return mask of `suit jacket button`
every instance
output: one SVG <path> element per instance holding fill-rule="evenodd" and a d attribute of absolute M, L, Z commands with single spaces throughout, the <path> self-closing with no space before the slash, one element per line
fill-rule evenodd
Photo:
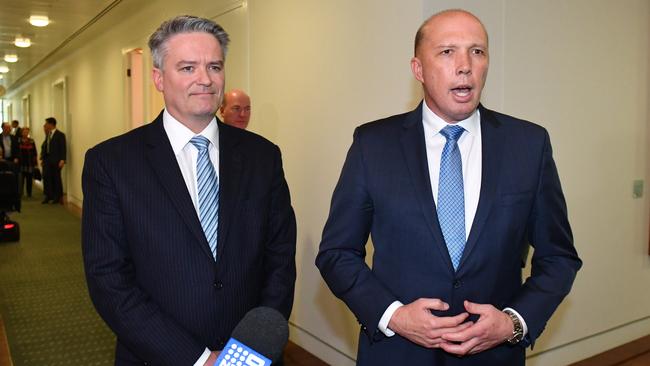
<path fill-rule="evenodd" d="M 454 290 L 455 289 L 457 289 L 461 287 L 461 285 L 462 285 L 460 280 L 455 280 L 453 283 Z"/>

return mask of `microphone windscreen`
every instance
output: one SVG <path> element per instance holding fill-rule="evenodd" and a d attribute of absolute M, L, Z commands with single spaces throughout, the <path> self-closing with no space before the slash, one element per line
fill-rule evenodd
<path fill-rule="evenodd" d="M 258 307 L 249 311 L 233 330 L 232 337 L 248 346 L 271 360 L 275 362 L 279 359 L 288 340 L 289 332 L 287 321 L 282 314 L 273 308 L 265 307 Z"/>

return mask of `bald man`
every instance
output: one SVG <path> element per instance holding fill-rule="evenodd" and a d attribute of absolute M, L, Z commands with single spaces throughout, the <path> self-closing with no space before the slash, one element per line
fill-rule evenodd
<path fill-rule="evenodd" d="M 241 129 L 246 129 L 250 120 L 251 106 L 250 97 L 244 92 L 238 89 L 234 89 L 224 94 L 223 102 L 220 108 L 220 112 L 224 123 Z"/>
<path fill-rule="evenodd" d="M 362 365 L 452 365 L 511 366 L 525 364 L 525 349 L 538 338 L 552 314 L 569 291 L 581 263 L 574 246 L 565 203 L 547 131 L 540 126 L 487 109 L 479 103 L 489 66 L 488 35 L 480 20 L 466 11 L 450 10 L 433 15 L 419 28 L 415 40 L 415 55 L 410 62 L 413 75 L 423 85 L 424 101 L 414 111 L 390 117 L 358 127 L 335 191 L 316 262 L 330 289 L 347 304 L 361 324 L 357 364 Z M 535 247 L 530 278 L 521 280 L 529 244 Z M 372 269 L 365 262 L 365 246 L 370 234 L 374 250 Z"/>

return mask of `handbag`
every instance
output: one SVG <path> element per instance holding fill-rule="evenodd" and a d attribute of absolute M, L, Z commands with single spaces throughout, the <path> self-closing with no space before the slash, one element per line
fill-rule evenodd
<path fill-rule="evenodd" d="M 33 178 L 36 180 L 41 181 L 42 179 L 42 174 L 40 169 L 36 167 L 35 166 L 33 173 Z"/>

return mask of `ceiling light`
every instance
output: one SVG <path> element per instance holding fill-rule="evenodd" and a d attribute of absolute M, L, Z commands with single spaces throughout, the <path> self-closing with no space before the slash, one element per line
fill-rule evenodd
<path fill-rule="evenodd" d="M 9 68 L 6 66 L 2 65 L 1 67 L 0 65 L 0 73 L 5 73 L 9 72 Z"/>
<path fill-rule="evenodd" d="M 37 15 L 31 15 L 29 19 L 30 24 L 37 27 L 44 27 L 48 25 L 49 23 L 49 19 L 47 16 Z"/>
<path fill-rule="evenodd" d="M 6 54 L 4 57 L 4 59 L 6 62 L 13 63 L 18 61 L 18 56 L 15 54 Z"/>
<path fill-rule="evenodd" d="M 4 79 L 3 78 L 3 75 L 0 75 L 0 80 Z"/>
<path fill-rule="evenodd" d="M 24 48 L 29 47 L 31 46 L 31 42 L 29 38 L 23 37 L 16 37 L 15 40 L 14 44 L 18 47 Z"/>

